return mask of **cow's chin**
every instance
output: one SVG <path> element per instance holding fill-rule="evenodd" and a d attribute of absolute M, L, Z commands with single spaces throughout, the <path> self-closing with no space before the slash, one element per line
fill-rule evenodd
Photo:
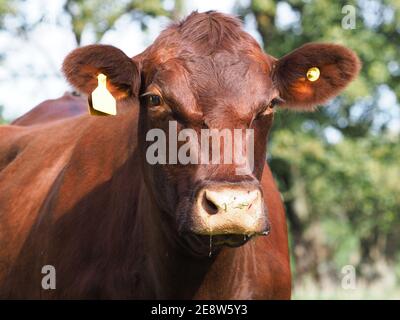
<path fill-rule="evenodd" d="M 191 233 L 185 233 L 181 235 L 183 245 L 188 254 L 200 257 L 212 257 L 219 253 L 221 249 L 225 247 L 236 248 L 241 246 L 247 243 L 251 239 L 256 235 L 252 236 L 237 234 L 206 235 L 201 234 Z"/>

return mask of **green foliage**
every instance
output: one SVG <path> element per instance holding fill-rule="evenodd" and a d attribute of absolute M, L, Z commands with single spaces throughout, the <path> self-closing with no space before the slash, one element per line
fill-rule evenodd
<path fill-rule="evenodd" d="M 130 15 L 136 21 L 140 21 L 143 30 L 147 28 L 147 17 L 156 17 L 160 16 L 173 17 L 175 10 L 168 11 L 164 8 L 162 0 L 136 0 L 110 1 L 110 2 L 99 0 L 66 0 L 64 7 L 65 12 L 70 16 L 72 28 L 77 44 L 80 44 L 83 31 L 87 28 L 91 29 L 95 32 L 96 42 L 100 41 L 103 36 L 108 30 L 112 29 L 117 20 L 124 15 Z"/>
<path fill-rule="evenodd" d="M 17 11 L 16 8 L 16 0 L 0 0 L 0 29 L 3 27 L 4 23 L 4 18 L 8 15 L 15 15 Z"/>
<path fill-rule="evenodd" d="M 353 139 L 345 138 L 337 144 L 332 145 L 320 139 L 315 139 L 311 135 L 302 133 L 293 136 L 289 130 L 280 130 L 273 135 L 271 152 L 275 158 L 285 162 L 296 169 L 291 171 L 299 175 L 292 178 L 306 181 L 304 185 L 306 197 L 308 214 L 305 220 L 308 225 L 314 220 L 320 220 L 323 233 L 323 244 L 329 247 L 334 251 L 339 267 L 350 261 L 350 254 L 356 252 L 360 247 L 359 239 L 365 239 L 376 233 L 385 235 L 388 240 L 382 250 L 386 250 L 386 246 L 395 246 L 388 239 L 395 239 L 400 227 L 400 217 L 399 213 L 400 203 L 400 168 L 399 164 L 400 154 L 400 146 L 397 138 L 369 136 L 362 139 Z M 398 257 L 396 250 L 386 257 L 394 260 Z M 281 183 L 280 187 L 286 194 L 292 190 Z"/>
<path fill-rule="evenodd" d="M 0 125 L 8 123 L 7 122 L 3 117 L 2 115 L 3 113 L 3 106 L 0 105 Z"/>
<path fill-rule="evenodd" d="M 108 31 L 114 28 L 117 21 L 122 17 L 126 17 L 136 22 L 139 22 L 143 30 L 148 29 L 149 19 L 163 16 L 174 20 L 179 18 L 183 9 L 183 0 L 176 0 L 172 2 L 173 6 L 167 10 L 163 0 L 127 0 L 113 1 L 91 0 L 65 0 L 61 3 L 62 7 L 61 14 L 57 17 L 58 23 L 65 20 L 65 15 L 69 21 L 69 26 L 74 35 L 77 46 L 81 45 L 82 36 L 85 31 L 89 30 L 94 36 L 95 42 L 99 42 Z M 49 20 L 45 13 L 41 14 L 34 22 L 29 16 L 29 13 L 25 12 L 22 5 L 25 0 L 0 0 L 0 29 L 4 29 L 14 34 L 19 37 L 29 38 L 32 31 L 44 21 Z M 2 24 L 3 18 L 7 15 L 17 17 L 9 26 Z M 40 5 L 40 1 L 37 1 L 37 5 Z"/>

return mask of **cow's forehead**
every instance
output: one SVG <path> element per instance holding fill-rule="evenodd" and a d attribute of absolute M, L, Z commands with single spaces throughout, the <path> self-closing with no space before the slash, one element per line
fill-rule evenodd
<path fill-rule="evenodd" d="M 253 55 L 232 53 L 223 51 L 210 56 L 201 56 L 193 54 L 183 54 L 153 66 L 152 77 L 146 85 L 156 85 L 166 97 L 190 109 L 199 108 L 205 113 L 211 107 L 221 107 L 226 106 L 230 108 L 246 107 L 248 112 L 250 108 L 255 107 L 273 95 L 274 90 L 270 75 L 270 64 L 264 60 L 258 59 Z"/>
<path fill-rule="evenodd" d="M 269 74 L 268 70 L 262 61 L 258 61 L 251 56 L 243 54 L 237 54 L 224 51 L 223 52 L 219 52 L 212 56 L 205 56 L 207 57 L 197 56 L 184 61 L 186 68 L 190 74 L 193 82 L 207 82 L 218 81 L 218 83 L 210 83 L 216 88 L 224 90 L 228 90 L 229 88 L 236 89 L 241 86 L 246 85 L 246 83 L 253 84 L 257 79 L 253 79 L 256 77 L 267 78 Z"/>

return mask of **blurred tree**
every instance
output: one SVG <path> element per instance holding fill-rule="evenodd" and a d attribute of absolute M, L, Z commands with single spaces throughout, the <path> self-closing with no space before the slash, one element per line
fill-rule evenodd
<path fill-rule="evenodd" d="M 400 218 L 400 172 L 399 163 L 400 155 L 399 134 L 388 129 L 395 122 L 400 128 L 399 119 L 392 119 L 400 111 L 397 102 L 400 96 L 400 1 L 378 0 L 342 0 L 338 1 L 320 0 L 290 0 L 284 1 L 252 0 L 247 7 L 239 7 L 238 12 L 245 17 L 253 17 L 267 52 L 278 58 L 307 42 L 314 41 L 336 42 L 348 46 L 358 53 L 363 63 L 363 67 L 360 76 L 342 95 L 331 102 L 329 106 L 312 113 L 292 113 L 286 110 L 277 112 L 274 131 L 272 135 L 270 163 L 284 196 L 292 239 L 293 254 L 297 281 L 301 281 L 306 274 L 310 274 L 319 281 L 323 277 L 338 273 L 337 268 L 350 263 L 357 265 L 365 277 L 372 274 L 365 267 L 383 260 L 393 262 L 399 259 L 395 244 L 399 242 Z M 342 7 L 351 4 L 357 11 L 356 29 L 343 29 L 342 24 Z M 381 100 L 393 96 L 392 106 Z"/>
<path fill-rule="evenodd" d="M 15 4 L 16 0 L 0 0 L 0 27 L 4 26 L 3 25 L 3 20 L 5 16 L 9 14 L 13 14 L 16 12 L 15 8 Z"/>
<path fill-rule="evenodd" d="M 14 15 L 16 14 L 16 10 L 15 6 L 16 0 L 0 0 L 0 30 L 4 28 L 4 20 L 7 15 Z M 3 54 L 0 50 L 0 63 L 1 63 L 4 57 L 3 58 Z"/>
<path fill-rule="evenodd" d="M 73 31 L 78 47 L 81 43 L 82 32 L 87 28 L 91 28 L 95 32 L 96 42 L 99 42 L 104 35 L 108 30 L 112 29 L 118 19 L 124 15 L 130 15 L 136 21 L 140 21 L 141 25 L 143 29 L 147 28 L 147 17 L 152 17 L 165 16 L 170 18 L 174 18 L 181 2 L 178 0 L 172 10 L 165 10 L 162 0 L 126 0 L 115 2 L 107 2 L 100 0 L 66 0 L 63 8 L 70 18 Z"/>
<path fill-rule="evenodd" d="M 5 124 L 7 123 L 5 119 L 3 117 L 3 106 L 0 105 L 0 125 Z"/>
<path fill-rule="evenodd" d="M 177 19 L 181 16 L 183 8 L 183 0 L 175 0 L 166 5 L 166 0 L 123 0 L 110 2 L 99 0 L 64 0 L 60 14 L 68 16 L 71 30 L 73 33 L 77 46 L 81 45 L 82 36 L 85 30 L 89 30 L 94 33 L 95 42 L 99 42 L 107 31 L 111 30 L 119 19 L 124 16 L 130 17 L 131 21 L 139 22 L 143 30 L 147 29 L 150 18 L 154 18 L 163 16 L 173 20 Z M 1 21 L 2 16 L 14 14 L 18 19 L 14 20 L 12 26 L 8 31 L 14 33 L 18 36 L 29 39 L 29 33 L 48 18 L 44 13 L 40 15 L 33 21 L 28 12 L 23 12 L 20 8 L 20 4 L 25 3 L 25 0 L 0 0 L 0 29 L 6 27 L 1 25 Z"/>

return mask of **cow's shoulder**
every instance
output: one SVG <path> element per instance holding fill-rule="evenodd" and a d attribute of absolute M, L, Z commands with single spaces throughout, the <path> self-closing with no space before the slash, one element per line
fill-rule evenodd
<path fill-rule="evenodd" d="M 71 179 L 75 180 L 77 187 L 70 186 L 71 190 L 66 190 L 70 194 L 74 192 L 85 192 L 90 190 L 78 190 L 80 186 L 90 188 L 103 181 L 111 179 L 115 171 L 135 155 L 137 147 L 137 111 L 125 113 L 119 116 L 111 117 L 94 117 L 86 114 L 76 117 L 26 127 L 14 125 L 0 126 L 0 189 L 12 199 L 9 188 L 15 188 L 15 198 L 23 189 L 34 190 L 42 197 L 48 192 L 52 182 L 61 174 Z M 46 175 L 46 180 L 41 179 Z"/>
<path fill-rule="evenodd" d="M 137 115 L 129 112 L 115 117 L 94 117 L 86 115 L 30 126 L 18 126 L 14 125 L 0 126 L 0 244 L 0 260 L 3 266 L 0 270 L 0 283 L 7 272 L 8 267 L 12 265 L 34 231 L 41 235 L 37 250 L 46 250 L 48 244 L 52 242 L 51 235 L 66 230 L 73 232 L 76 237 L 88 235 L 76 225 L 93 225 L 89 223 L 84 223 L 85 219 L 96 221 L 98 216 L 111 209 L 119 213 L 122 209 L 115 204 L 135 204 L 134 198 L 140 184 L 140 172 L 136 147 L 136 137 Z M 30 251 L 35 251 L 32 243 Z M 112 192 L 115 188 L 120 192 Z M 42 230 L 43 225 L 49 227 Z"/>

